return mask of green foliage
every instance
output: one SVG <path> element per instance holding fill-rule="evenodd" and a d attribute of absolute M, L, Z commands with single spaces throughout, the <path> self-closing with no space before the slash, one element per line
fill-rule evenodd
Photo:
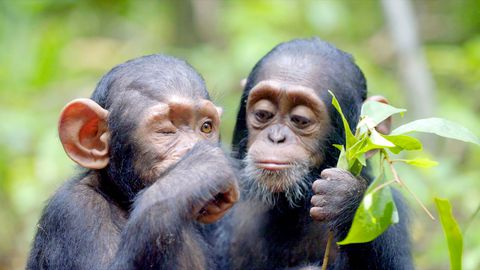
<path fill-rule="evenodd" d="M 355 215 L 352 226 L 346 238 L 336 244 L 343 245 L 357 243 L 362 243 L 371 241 L 386 230 L 390 225 L 399 221 L 398 213 L 390 189 L 390 187 L 382 188 L 382 185 L 385 185 L 385 178 L 384 174 L 380 174 L 371 184 L 366 192 L 364 197 Z"/>
<path fill-rule="evenodd" d="M 332 103 L 342 118 L 346 136 L 346 146 L 334 145 L 341 150 L 337 167 L 348 170 L 355 175 L 359 175 L 362 169 L 366 164 L 363 158 L 366 153 L 374 149 L 380 150 L 380 172 L 376 179 L 371 183 L 365 194 L 361 203 L 356 212 L 350 229 L 345 239 L 336 243 L 340 245 L 369 242 L 383 233 L 390 225 L 398 222 L 399 218 L 390 188 L 390 184 L 397 184 L 401 187 L 406 187 L 396 171 L 393 164 L 397 162 L 401 162 L 418 167 L 427 168 L 438 165 L 437 162 L 424 158 L 404 159 L 390 159 L 389 154 L 397 154 L 405 150 L 418 150 L 422 148 L 420 141 L 404 134 L 415 131 L 432 133 L 445 137 L 478 144 L 479 138 L 467 129 L 448 120 L 437 118 L 422 119 L 408 123 L 398 128 L 390 135 L 383 135 L 376 131 L 375 127 L 392 115 L 405 112 L 407 110 L 395 108 L 389 105 L 367 101 L 362 108 L 361 120 L 356 129 L 355 136 L 351 133 L 349 125 L 344 116 L 341 108 L 333 92 L 329 91 L 332 96 Z M 462 237 L 456 221 L 451 212 L 450 203 L 446 200 L 435 199 L 439 214 L 447 239 L 450 252 L 452 269 L 461 269 Z M 394 180 L 385 181 L 384 162 L 391 168 Z M 417 198 L 413 192 L 412 194 L 431 217 L 429 212 Z"/>
<path fill-rule="evenodd" d="M 461 270 L 462 268 L 463 237 L 457 222 L 453 216 L 451 204 L 448 200 L 439 198 L 435 198 L 435 202 L 437 209 L 439 213 L 440 219 L 445 236 L 447 240 L 449 250 L 451 267 L 452 270 Z"/>
<path fill-rule="evenodd" d="M 341 116 L 344 127 L 346 139 L 346 148 L 348 149 L 351 147 L 358 141 L 352 133 L 349 125 L 343 113 L 338 101 L 335 97 L 333 93 L 334 92 L 329 91 L 329 92 L 332 96 L 333 97 L 332 102 L 333 105 L 340 114 Z"/>
<path fill-rule="evenodd" d="M 402 109 L 396 108 L 387 104 L 370 100 L 365 102 L 362 106 L 361 113 L 362 116 L 367 116 L 363 120 L 367 125 L 376 126 L 389 117 L 395 114 L 400 113 L 403 117 L 403 113 L 407 109 Z M 359 123 L 359 127 L 363 125 L 363 123 Z"/>
<path fill-rule="evenodd" d="M 411 160 L 403 159 L 397 159 L 393 161 L 398 161 L 407 163 L 407 164 L 415 166 L 424 168 L 428 168 L 433 167 L 438 165 L 438 162 L 430 160 L 426 158 L 417 158 L 413 159 L 409 159 Z"/>
<path fill-rule="evenodd" d="M 476 136 L 468 129 L 458 124 L 451 121 L 439 118 L 430 118 L 426 119 L 420 119 L 406 124 L 399 127 L 392 131 L 392 135 L 403 134 L 413 132 L 417 132 L 432 133 L 444 137 L 458 140 L 472 143 L 480 145 L 480 139 Z"/>
<path fill-rule="evenodd" d="M 45 202 L 62 183 L 76 172 L 74 165 L 65 155 L 56 135 L 57 115 L 65 103 L 76 97 L 89 97 L 101 75 L 115 65 L 133 57 L 160 52 L 187 59 L 203 76 L 216 103 L 225 108 L 221 126 L 222 142 L 229 148 L 241 90 L 239 81 L 247 76 L 254 64 L 276 44 L 293 38 L 318 36 L 351 53 L 367 78 L 369 93 L 386 95 L 401 107 L 412 107 L 411 99 L 421 104 L 425 102 L 405 92 L 396 72 L 398 62 L 392 53 L 384 26 L 385 19 L 379 1 L 256 0 L 236 1 L 209 1 L 204 6 L 192 1 L 137 1 L 133 0 L 71 1 L 46 0 L 42 1 L 0 1 L 0 142 L 0 249 L 0 270 L 23 268 L 40 212 Z M 435 114 L 469 126 L 476 134 L 480 133 L 479 81 L 480 75 L 480 17 L 478 13 L 480 2 L 476 0 L 451 1 L 436 5 L 423 1 L 412 1 L 419 24 L 422 46 L 435 83 Z M 433 170 L 423 170 L 397 162 L 399 172 L 430 208 L 434 202 L 427 199 L 433 192 L 452 199 L 455 203 L 459 223 L 464 225 L 479 204 L 480 190 L 480 149 L 453 141 L 441 140 L 431 154 L 441 163 Z M 417 214 L 413 224 L 414 244 L 413 252 L 417 268 L 429 270 L 445 269 L 448 261 L 440 227 L 432 227 L 426 217 Z M 464 269 L 480 270 L 480 234 L 475 230 L 480 224 L 478 217 L 472 221 L 465 242 Z M 402 159 L 414 159 L 416 151 L 402 151 Z M 392 138 L 382 135 L 387 140 L 398 145 Z"/>

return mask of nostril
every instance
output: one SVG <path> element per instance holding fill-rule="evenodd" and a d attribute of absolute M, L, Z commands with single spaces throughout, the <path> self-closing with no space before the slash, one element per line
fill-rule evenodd
<path fill-rule="evenodd" d="M 268 134 L 268 137 L 269 141 L 274 142 L 275 142 L 271 135 L 272 134 Z"/>
<path fill-rule="evenodd" d="M 284 135 L 280 134 L 268 134 L 268 139 L 273 143 L 284 143 L 286 141 L 286 137 Z"/>

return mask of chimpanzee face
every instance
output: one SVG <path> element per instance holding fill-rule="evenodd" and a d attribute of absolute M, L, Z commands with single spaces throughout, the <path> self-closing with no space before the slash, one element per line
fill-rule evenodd
<path fill-rule="evenodd" d="M 84 168 L 103 171 L 129 202 L 142 189 L 150 184 L 169 168 L 175 165 L 197 141 L 206 140 L 217 143 L 219 139 L 220 109 L 211 103 L 203 80 L 195 70 L 183 61 L 170 57 L 159 55 L 153 55 L 132 60 L 114 68 L 101 79 L 91 99 L 78 99 L 67 104 L 62 112 L 59 123 L 59 135 L 67 155 Z"/>
<path fill-rule="evenodd" d="M 245 164 L 247 174 L 258 183 L 253 184 L 267 201 L 271 200 L 273 193 L 285 193 L 286 197 L 292 202 L 300 198 L 303 190 L 307 186 L 306 177 L 311 168 L 320 165 L 323 159 L 322 154 L 319 150 L 322 140 L 328 134 L 330 127 L 330 120 L 326 106 L 312 88 L 300 85 L 292 84 L 284 80 L 265 80 L 259 82 L 250 92 L 247 102 L 247 126 L 249 134 Z"/>
<path fill-rule="evenodd" d="M 170 96 L 166 100 L 146 109 L 143 114 L 132 139 L 137 142 L 137 152 L 139 156 L 134 165 L 137 172 L 141 172 L 141 179 L 153 179 L 173 165 L 189 150 L 199 141 L 206 140 L 213 142 L 219 142 L 220 109 L 215 106 L 211 101 L 204 99 L 194 99 L 186 97 L 174 96 Z"/>

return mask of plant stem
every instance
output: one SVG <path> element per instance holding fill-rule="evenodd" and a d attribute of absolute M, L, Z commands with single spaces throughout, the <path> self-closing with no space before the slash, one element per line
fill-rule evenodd
<path fill-rule="evenodd" d="M 395 183 L 398 181 L 394 180 L 390 180 L 392 181 L 385 182 L 379 185 L 372 190 L 371 194 L 373 194 L 383 188 L 393 183 Z"/>
<path fill-rule="evenodd" d="M 416 195 L 416 194 L 411 191 L 408 187 L 408 186 L 403 183 L 393 165 L 393 161 L 390 160 L 387 153 L 382 149 L 384 152 L 385 159 L 389 165 L 395 180 L 398 183 L 406 189 L 414 198 L 417 202 L 423 209 L 432 220 L 435 220 L 434 216 L 431 213 L 427 208 Z"/>
<path fill-rule="evenodd" d="M 330 250 L 331 245 L 333 241 L 333 236 L 334 238 L 333 232 L 330 230 L 328 233 L 328 238 L 326 246 L 326 250 L 325 251 L 322 266 L 322 270 L 326 270 L 328 265 L 329 256 Z"/>
<path fill-rule="evenodd" d="M 389 158 L 388 154 L 386 153 L 384 153 L 385 159 L 387 162 L 394 177 L 394 180 L 399 184 L 402 186 L 403 186 L 403 183 L 400 178 L 398 174 L 393 165 L 393 163 Z"/>
<path fill-rule="evenodd" d="M 423 209 L 429 216 L 432 220 L 435 220 L 434 216 L 431 213 L 421 201 L 416 195 L 416 194 L 411 191 L 408 187 L 409 186 L 403 185 L 407 191 L 411 194 L 420 205 Z"/>

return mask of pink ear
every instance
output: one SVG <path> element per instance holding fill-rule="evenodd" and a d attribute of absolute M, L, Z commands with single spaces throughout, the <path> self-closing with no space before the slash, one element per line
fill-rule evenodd
<path fill-rule="evenodd" d="M 91 169 L 101 169 L 107 166 L 109 159 L 109 134 L 107 126 L 107 119 L 108 111 L 104 109 L 92 100 L 88 99 L 76 99 L 66 105 L 63 109 L 60 117 L 58 126 L 59 136 L 65 151 L 70 158 L 81 166 Z"/>

